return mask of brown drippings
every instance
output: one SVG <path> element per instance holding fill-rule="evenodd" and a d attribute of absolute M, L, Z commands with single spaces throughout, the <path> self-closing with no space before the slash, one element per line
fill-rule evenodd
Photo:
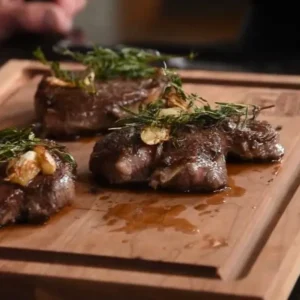
<path fill-rule="evenodd" d="M 191 249 L 199 242 L 197 241 L 193 241 L 195 242 L 191 242 L 185 245 L 184 248 L 187 249 Z"/>
<path fill-rule="evenodd" d="M 209 214 L 211 213 L 210 209 L 209 211 L 206 211 L 199 213 L 199 216 Z"/>
<path fill-rule="evenodd" d="M 98 136 L 93 136 L 95 137 L 80 137 L 77 141 L 81 143 L 87 144 L 92 143 L 96 143 L 99 138 Z"/>
<path fill-rule="evenodd" d="M 99 200 L 108 200 L 109 199 L 111 195 L 110 194 L 108 195 L 104 195 L 100 197 L 99 196 Z"/>
<path fill-rule="evenodd" d="M 273 170 L 272 175 L 277 175 L 279 172 L 281 168 L 281 165 L 276 165 Z"/>
<path fill-rule="evenodd" d="M 109 223 L 111 219 L 116 219 L 125 221 L 125 225 L 112 231 L 123 231 L 127 233 L 144 230 L 150 228 L 154 228 L 159 230 L 163 230 L 167 228 L 171 228 L 177 231 L 190 234 L 198 232 L 198 228 L 187 220 L 183 218 L 177 217 L 187 208 L 182 205 L 155 206 L 155 201 L 146 201 L 139 203 L 122 203 L 110 208 L 104 217 L 105 220 Z"/>
<path fill-rule="evenodd" d="M 202 203 L 200 205 L 199 203 L 196 207 L 195 205 L 195 209 L 200 211 L 205 209 L 209 206 L 205 203 L 206 204 Z"/>
<path fill-rule="evenodd" d="M 122 243 L 128 243 L 130 241 L 128 240 L 122 240 Z"/>
<path fill-rule="evenodd" d="M 234 180 L 230 177 L 228 181 L 228 183 L 229 187 L 220 192 L 218 192 L 214 193 L 206 198 L 204 203 L 201 203 L 195 206 L 194 208 L 199 211 L 204 210 L 209 206 L 212 205 L 218 205 L 222 204 L 226 202 L 226 198 L 231 197 L 240 197 L 244 195 L 246 191 L 245 188 L 235 185 L 235 184 Z"/>
<path fill-rule="evenodd" d="M 109 221 L 108 219 L 107 225 L 111 226 L 117 223 L 117 219 L 110 219 Z"/>
<path fill-rule="evenodd" d="M 210 248 L 219 248 L 223 247 L 228 246 L 228 245 L 227 241 L 223 238 L 215 238 L 209 235 L 205 235 L 203 238 L 207 243 L 207 247 Z"/>

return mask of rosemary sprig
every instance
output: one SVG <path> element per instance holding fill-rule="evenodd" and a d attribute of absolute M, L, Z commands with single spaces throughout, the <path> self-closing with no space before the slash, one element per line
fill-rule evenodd
<path fill-rule="evenodd" d="M 157 67 L 153 66 L 154 63 L 165 61 L 176 56 L 168 55 L 163 55 L 135 48 L 124 48 L 119 51 L 114 51 L 108 48 L 94 47 L 92 51 L 90 51 L 85 54 L 71 51 L 67 49 L 60 50 L 60 54 L 72 57 L 76 61 L 84 65 L 86 68 L 85 74 L 88 74 L 83 78 L 77 73 L 71 71 L 63 70 L 58 62 L 48 61 L 40 47 L 36 49 L 33 54 L 35 58 L 45 65 L 49 66 L 54 76 L 72 85 L 86 90 L 91 93 L 95 93 L 96 91 L 94 79 L 105 80 L 121 77 L 134 79 L 141 78 L 149 78 L 155 76 L 157 73 Z M 194 58 L 196 54 L 192 53 L 188 56 L 189 60 Z"/>
<path fill-rule="evenodd" d="M 73 72 L 61 69 L 59 62 L 56 62 L 48 61 L 44 53 L 40 47 L 38 47 L 33 53 L 34 57 L 38 60 L 45 65 L 49 66 L 54 76 L 58 78 L 67 82 L 74 83 L 75 85 L 76 80 L 75 75 Z"/>
<path fill-rule="evenodd" d="M 123 109 L 127 112 L 127 116 L 117 121 L 120 126 L 130 126 L 145 127 L 149 126 L 158 127 L 167 127 L 173 129 L 187 125 L 195 125 L 201 127 L 205 127 L 214 125 L 228 118 L 233 118 L 239 122 L 243 121 L 244 124 L 249 119 L 255 119 L 263 108 L 253 105 L 240 104 L 220 102 L 216 102 L 214 107 L 211 106 L 208 101 L 194 93 L 188 94 L 184 92 L 180 76 L 175 72 L 166 68 L 162 70 L 168 79 L 168 82 L 162 94 L 160 99 L 148 104 L 140 106 L 138 113 L 133 112 L 123 107 Z M 184 106 L 180 113 L 163 115 L 161 112 L 165 107 L 180 107 Z M 170 104 L 170 98 L 172 101 Z"/>
<path fill-rule="evenodd" d="M 79 74 L 78 72 L 76 73 L 71 71 L 65 70 L 62 69 L 59 63 L 60 62 L 56 62 L 48 61 L 40 47 L 35 50 L 33 54 L 35 58 L 45 65 L 49 66 L 53 74 L 53 76 L 63 81 L 71 84 L 71 86 L 78 87 L 85 90 L 90 93 L 96 93 L 94 78 L 95 80 L 93 71 L 86 69 L 85 72 Z"/>
<path fill-rule="evenodd" d="M 108 48 L 98 47 L 94 47 L 93 49 L 85 54 L 70 51 L 66 49 L 59 52 L 62 54 L 72 57 L 75 61 L 79 62 L 94 71 L 97 79 L 105 80 L 120 77 L 130 78 L 134 79 L 139 78 L 148 78 L 154 76 L 157 71 L 157 67 L 153 66 L 153 63 L 166 61 L 177 56 L 155 53 L 136 48 L 124 48 L 119 51 L 115 51 Z M 192 53 L 187 58 L 193 59 L 196 54 Z"/>
<path fill-rule="evenodd" d="M 128 114 L 128 116 L 116 122 L 122 126 L 130 126 L 143 127 L 147 126 L 162 127 L 175 127 L 187 125 L 194 125 L 204 127 L 213 125 L 228 118 L 236 118 L 239 122 L 243 120 L 244 121 L 248 119 L 255 119 L 257 115 L 259 108 L 253 105 L 248 105 L 229 103 L 225 103 L 217 102 L 215 108 L 212 107 L 205 101 L 202 106 L 195 108 L 192 112 L 188 111 L 183 111 L 179 114 L 169 115 L 164 115 L 160 116 L 160 112 L 166 106 L 161 98 L 160 100 L 147 104 L 145 107 L 141 108 L 137 114 L 127 109 L 125 109 Z"/>
<path fill-rule="evenodd" d="M 53 141 L 45 140 L 40 139 L 36 137 L 31 128 L 20 129 L 14 128 L 8 128 L 0 131 L 0 163 L 4 163 L 8 161 L 13 158 L 17 157 L 28 151 L 33 149 L 35 146 L 39 145 L 43 146 L 49 150 L 50 152 L 58 154 L 64 161 L 70 163 L 74 167 L 76 167 L 76 163 L 73 157 L 68 153 L 66 151 L 65 147 Z"/>

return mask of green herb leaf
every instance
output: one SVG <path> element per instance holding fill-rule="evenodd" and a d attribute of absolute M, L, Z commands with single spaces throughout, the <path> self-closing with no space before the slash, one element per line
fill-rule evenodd
<path fill-rule="evenodd" d="M 34 147 L 39 145 L 43 146 L 51 152 L 54 152 L 61 156 L 64 161 L 70 163 L 74 167 L 77 165 L 73 157 L 67 152 L 65 147 L 53 141 L 36 138 L 31 128 L 18 129 L 16 128 L 8 128 L 0 131 L 0 163 L 5 163 L 11 159 L 19 156 L 30 150 L 34 149 Z"/>
<path fill-rule="evenodd" d="M 157 72 L 157 68 L 151 64 L 164 61 L 176 57 L 171 55 L 163 55 L 135 48 L 124 48 L 119 51 L 114 51 L 108 48 L 94 47 L 93 49 L 85 54 L 70 51 L 66 49 L 61 51 L 60 53 L 71 57 L 76 61 L 81 63 L 95 72 L 96 78 L 105 80 L 118 77 L 133 78 L 148 78 L 154 76 Z M 195 57 L 193 55 L 189 58 Z"/>
<path fill-rule="evenodd" d="M 146 105 L 147 106 L 141 105 L 138 113 L 134 113 L 127 109 L 122 108 L 127 112 L 127 116 L 116 122 L 122 126 L 133 126 L 144 127 L 148 126 L 163 127 L 169 127 L 172 131 L 180 126 L 193 125 L 201 127 L 213 126 L 226 119 L 231 118 L 235 118 L 236 120 L 245 122 L 249 119 L 255 119 L 263 108 L 253 105 L 238 104 L 232 103 L 216 102 L 213 108 L 208 101 L 194 93 L 188 94 L 185 93 L 182 87 L 182 82 L 180 76 L 175 72 L 165 68 L 163 71 L 168 80 L 168 82 L 160 99 Z M 168 98 L 174 95 L 185 105 L 185 109 L 179 114 L 160 115 L 160 111 L 168 106 Z"/>
<path fill-rule="evenodd" d="M 96 90 L 94 80 L 94 72 L 88 69 L 84 72 L 82 74 L 76 73 L 71 71 L 63 70 L 58 62 L 52 62 L 47 60 L 43 52 L 40 47 L 35 50 L 33 54 L 35 58 L 45 65 L 49 66 L 53 74 L 56 78 L 60 79 L 65 82 L 70 83 L 74 86 L 85 90 L 90 93 L 96 93 Z"/>

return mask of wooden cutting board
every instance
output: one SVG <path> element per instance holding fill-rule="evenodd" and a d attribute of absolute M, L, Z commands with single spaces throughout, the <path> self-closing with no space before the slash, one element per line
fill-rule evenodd
<path fill-rule="evenodd" d="M 230 188 L 223 192 L 210 195 L 196 194 L 173 194 L 142 189 L 133 190 L 116 188 L 92 184 L 88 168 L 88 160 L 96 139 L 92 138 L 65 143 L 78 161 L 77 197 L 73 206 L 64 210 L 42 226 L 13 226 L 0 229 L 0 273 L 10 296 L 18 281 L 23 285 L 22 298 L 26 292 L 37 299 L 80 299 L 84 298 L 123 299 L 196 299 L 287 299 L 300 271 L 300 179 L 300 137 L 299 133 L 300 119 L 300 76 L 279 76 L 202 71 L 181 71 L 186 90 L 197 93 L 208 100 L 249 103 L 261 105 L 275 104 L 275 108 L 263 112 L 260 118 L 268 120 L 280 130 L 280 139 L 286 151 L 283 161 L 279 164 L 229 164 Z M 33 98 L 38 83 L 46 69 L 34 61 L 11 60 L 0 70 L 0 128 L 27 125 L 34 121 Z M 79 66 L 65 63 L 66 67 L 75 68 Z"/>

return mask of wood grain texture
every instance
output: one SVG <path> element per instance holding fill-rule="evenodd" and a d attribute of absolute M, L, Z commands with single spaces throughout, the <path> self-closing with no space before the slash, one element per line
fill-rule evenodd
<path fill-rule="evenodd" d="M 262 114 L 261 118 L 269 120 L 274 126 L 281 126 L 281 141 L 287 152 L 281 164 L 257 165 L 228 165 L 231 189 L 219 194 L 210 195 L 192 194 L 171 194 L 142 189 L 135 190 L 119 189 L 91 183 L 87 164 L 95 139 L 85 139 L 75 142 L 65 143 L 79 163 L 76 200 L 72 208 L 64 210 L 43 226 L 12 226 L 0 229 L 0 271 L 3 276 L 14 276 L 22 281 L 39 282 L 36 299 L 47 299 L 48 292 L 64 299 L 88 290 L 94 295 L 114 293 L 114 297 L 131 296 L 132 287 L 146 299 L 157 299 L 178 294 L 187 299 L 195 299 L 201 295 L 207 299 L 226 299 L 230 297 L 257 299 L 286 299 L 299 273 L 300 190 L 297 190 L 300 178 L 299 135 L 300 77 L 262 75 L 257 78 L 252 74 L 239 74 L 208 72 L 184 72 L 183 76 L 185 87 L 212 101 L 229 101 L 249 103 L 266 101 L 277 105 L 274 109 Z M 37 85 L 45 68 L 34 62 L 26 61 L 11 61 L 0 72 L 0 77 L 5 79 L 0 89 L 0 128 L 16 125 L 22 126 L 34 121 L 33 98 Z M 68 295 L 54 291 L 53 286 L 60 286 Z"/>

